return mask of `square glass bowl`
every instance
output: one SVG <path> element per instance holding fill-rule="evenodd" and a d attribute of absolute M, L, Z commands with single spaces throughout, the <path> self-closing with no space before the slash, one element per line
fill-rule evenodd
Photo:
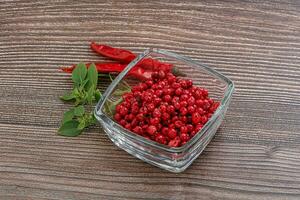
<path fill-rule="evenodd" d="M 102 126 L 104 130 L 113 143 L 130 154 L 146 162 L 166 170 L 173 172 L 182 172 L 199 156 L 215 134 L 223 119 L 230 102 L 234 89 L 234 85 L 231 80 L 218 72 L 204 65 L 182 56 L 164 50 L 156 49 L 149 49 L 141 54 L 126 67 L 124 71 L 117 76 L 104 93 L 97 105 L 95 109 L 95 116 Z M 215 100 L 221 102 L 218 108 L 209 120 L 197 134 L 185 144 L 180 147 L 169 147 L 147 139 L 124 128 L 116 122 L 114 120 L 110 110 L 107 107 L 109 103 L 118 101 L 119 89 L 124 87 L 124 80 L 131 86 L 136 85 L 139 81 L 129 76 L 126 76 L 131 69 L 143 60 L 150 58 L 164 62 L 170 63 L 177 67 L 180 71 L 186 74 L 186 78 L 193 80 L 193 84 L 204 88 L 208 90 L 209 96 Z"/>

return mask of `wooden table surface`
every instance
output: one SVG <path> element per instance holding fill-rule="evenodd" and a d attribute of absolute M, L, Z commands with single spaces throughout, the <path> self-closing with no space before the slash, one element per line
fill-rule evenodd
<path fill-rule="evenodd" d="M 300 199 L 300 1 L 225 1 L 145 1 L 137 3 L 139 1 L 69 1 L 63 0 L 49 1 L 1 0 L 0 5 L 0 181 L 0 200 L 17 199 L 83 199 L 218 199 L 271 199 Z M 163 48 L 184 55 L 213 67 L 228 76 L 235 82 L 236 88 L 233 99 L 224 121 L 214 138 L 202 154 L 185 172 L 178 174 L 171 173 L 152 166 L 141 161 L 114 146 L 104 133 L 99 125 L 88 130 L 80 137 L 66 138 L 56 135 L 63 112 L 69 107 L 57 98 L 71 88 L 70 76 L 59 72 L 58 67 L 80 62 L 102 60 L 88 48 L 91 40 L 129 49 L 138 53 L 149 47 Z"/>

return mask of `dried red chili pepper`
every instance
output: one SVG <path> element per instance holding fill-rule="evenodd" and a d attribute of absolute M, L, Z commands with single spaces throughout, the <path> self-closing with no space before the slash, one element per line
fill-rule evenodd
<path fill-rule="evenodd" d="M 112 63 L 95 63 L 96 68 L 99 73 L 109 73 L 114 72 L 119 73 L 123 71 L 127 65 L 126 64 Z M 134 77 L 140 80 L 143 80 L 150 79 L 152 74 L 155 71 L 146 70 L 140 67 L 136 66 L 129 71 L 127 75 Z M 61 70 L 68 73 L 72 73 L 76 66 L 74 65 L 70 67 L 62 67 Z M 89 67 L 91 63 L 87 63 L 86 66 Z"/>
<path fill-rule="evenodd" d="M 133 53 L 131 51 L 119 48 L 115 48 L 107 45 L 100 44 L 94 43 L 96 42 L 91 42 L 91 49 L 103 56 L 119 61 L 123 63 L 129 63 L 136 58 L 136 55 Z M 161 70 L 169 72 L 171 69 L 173 65 L 168 63 L 164 63 L 154 59 L 150 58 L 144 58 L 139 64 L 139 66 L 143 67 L 144 69 L 151 70 Z"/>
<path fill-rule="evenodd" d="M 121 62 L 123 63 L 127 63 L 127 64 L 136 58 L 136 55 L 131 52 L 127 50 L 111 47 L 107 45 L 98 44 L 94 42 L 91 42 L 91 49 L 98 53 L 99 54 Z"/>

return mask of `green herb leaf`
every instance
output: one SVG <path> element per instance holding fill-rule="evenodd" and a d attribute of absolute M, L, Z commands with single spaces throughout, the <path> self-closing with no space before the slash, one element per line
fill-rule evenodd
<path fill-rule="evenodd" d="M 81 120 L 79 123 L 79 124 L 77 128 L 77 129 L 82 130 L 86 127 L 86 121 L 85 120 Z"/>
<path fill-rule="evenodd" d="M 85 79 L 87 73 L 87 69 L 85 64 L 81 63 L 79 64 L 75 67 L 75 68 L 72 73 L 72 79 L 75 85 L 75 87 L 78 87 Z"/>
<path fill-rule="evenodd" d="M 87 84 L 88 86 L 89 80 L 90 79 L 85 79 L 80 85 L 80 90 L 83 90 L 84 89 Z"/>
<path fill-rule="evenodd" d="M 74 108 L 70 109 L 70 110 L 65 112 L 62 120 L 62 124 L 63 124 L 73 119 L 74 115 Z"/>
<path fill-rule="evenodd" d="M 75 99 L 77 97 L 72 93 L 68 93 L 70 94 L 65 94 L 62 96 L 60 96 L 60 100 L 61 99 L 65 101 L 70 101 Z"/>
<path fill-rule="evenodd" d="M 83 116 L 85 112 L 85 110 L 83 106 L 81 105 L 79 106 L 74 108 L 74 115 L 78 117 Z"/>
<path fill-rule="evenodd" d="M 95 92 L 95 100 L 98 102 L 100 99 L 102 95 L 100 91 L 97 89 Z"/>
<path fill-rule="evenodd" d="M 92 104 L 94 97 L 95 90 L 92 86 L 87 92 L 86 95 L 86 99 L 89 104 Z"/>
<path fill-rule="evenodd" d="M 72 120 L 67 122 L 63 124 L 62 124 L 58 131 L 59 133 L 59 135 L 70 137 L 74 137 L 80 135 L 80 134 L 82 131 L 77 128 L 79 124 L 79 122 L 75 120 Z"/>
<path fill-rule="evenodd" d="M 87 75 L 88 82 L 87 87 L 88 89 L 92 87 L 95 89 L 97 85 L 98 79 L 98 74 L 95 64 L 91 64 L 89 67 Z"/>

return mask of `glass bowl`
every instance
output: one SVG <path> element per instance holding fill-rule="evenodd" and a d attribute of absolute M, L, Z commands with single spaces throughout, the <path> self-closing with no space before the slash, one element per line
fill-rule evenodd
<path fill-rule="evenodd" d="M 182 172 L 197 158 L 208 144 L 215 134 L 223 119 L 230 102 L 234 89 L 234 85 L 231 80 L 215 70 L 195 61 L 183 56 L 160 49 L 149 49 L 142 53 L 134 60 L 114 79 L 105 92 L 95 108 L 95 116 L 102 126 L 105 132 L 113 143 L 130 154 L 146 162 L 166 170 L 173 172 Z M 209 92 L 209 96 L 215 100 L 220 102 L 220 105 L 211 117 L 199 132 L 191 139 L 187 143 L 180 147 L 169 147 L 147 139 L 124 128 L 113 120 L 111 112 L 107 107 L 108 103 L 114 102 L 118 101 L 118 92 L 121 87 L 124 87 L 124 79 L 131 86 L 137 84 L 138 80 L 126 75 L 132 68 L 143 60 L 150 58 L 164 62 L 170 63 L 177 67 L 180 71 L 187 75 L 185 78 L 192 79 L 194 85 L 207 89 Z"/>

